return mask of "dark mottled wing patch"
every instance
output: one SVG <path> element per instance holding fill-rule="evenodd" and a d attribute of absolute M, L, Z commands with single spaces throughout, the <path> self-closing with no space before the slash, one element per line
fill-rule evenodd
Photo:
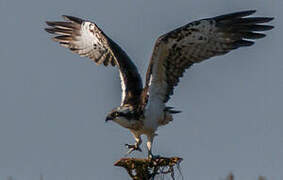
<path fill-rule="evenodd" d="M 45 29 L 49 33 L 57 35 L 51 39 L 57 42 L 62 46 L 68 48 L 73 52 L 91 59 L 98 65 L 103 63 L 106 67 L 110 64 L 113 66 L 117 65 L 119 69 L 120 73 L 122 90 L 122 100 L 121 104 L 130 104 L 134 105 L 139 103 L 139 98 L 142 91 L 142 82 L 140 76 L 136 67 L 125 52 L 113 41 L 102 31 L 99 28 L 96 24 L 76 17 L 70 16 L 62 16 L 67 21 L 48 21 L 46 22 L 49 27 Z"/>
<path fill-rule="evenodd" d="M 259 33 L 256 31 L 266 31 L 272 29 L 274 26 L 264 25 L 260 23 L 265 23 L 270 21 L 274 18 L 264 17 L 245 17 L 255 13 L 254 9 L 215 17 L 214 18 L 204 19 L 187 24 L 160 37 L 156 42 L 146 76 L 146 83 L 143 94 L 144 94 L 144 103 L 147 103 L 148 99 L 156 102 L 158 99 L 164 103 L 168 101 L 173 92 L 174 87 L 178 84 L 179 78 L 183 76 L 184 71 L 195 63 L 198 63 L 211 57 L 225 54 L 240 47 L 250 46 L 254 44 L 253 39 L 259 39 L 265 37 L 265 34 Z"/>

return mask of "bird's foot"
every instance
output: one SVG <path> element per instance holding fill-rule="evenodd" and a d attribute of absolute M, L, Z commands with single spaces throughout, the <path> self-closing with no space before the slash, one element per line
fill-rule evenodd
<path fill-rule="evenodd" d="M 134 151 L 138 151 L 142 152 L 142 151 L 139 146 L 138 144 L 125 144 L 125 146 L 129 149 L 127 153 L 125 154 L 128 155 L 130 154 Z"/>
<path fill-rule="evenodd" d="M 161 157 L 160 155 L 153 155 L 150 151 L 148 154 L 148 158 L 149 160 L 153 160 L 157 159 Z"/>

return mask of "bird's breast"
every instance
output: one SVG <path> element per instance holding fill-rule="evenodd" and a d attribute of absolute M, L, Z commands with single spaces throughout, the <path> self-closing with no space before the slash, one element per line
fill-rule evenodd
<path fill-rule="evenodd" d="M 130 120 L 123 117 L 120 117 L 114 120 L 114 121 L 121 126 L 125 128 L 131 129 L 133 130 L 137 130 L 142 129 L 143 125 L 143 121 L 139 120 L 132 119 Z"/>
<path fill-rule="evenodd" d="M 159 122 L 163 120 L 164 118 L 164 112 L 162 111 L 150 109 L 149 108 L 146 112 L 145 110 L 144 126 L 145 129 L 149 129 L 153 131 L 156 131 L 159 125 Z"/>

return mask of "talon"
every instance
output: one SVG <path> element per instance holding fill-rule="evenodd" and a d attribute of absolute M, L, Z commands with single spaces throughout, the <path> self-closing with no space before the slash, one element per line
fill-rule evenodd
<path fill-rule="evenodd" d="M 133 146 L 134 145 L 126 144 L 125 145 L 126 147 L 130 149 L 132 145 Z"/>
<path fill-rule="evenodd" d="M 139 146 L 138 144 L 133 144 L 135 145 L 129 144 L 125 144 L 125 145 L 129 150 L 127 153 L 128 156 L 130 154 L 134 151 L 138 151 L 142 152 L 142 151 Z"/>
<path fill-rule="evenodd" d="M 134 150 L 138 150 L 136 151 L 142 152 L 142 151 L 139 146 Z"/>
<path fill-rule="evenodd" d="M 129 151 L 125 154 L 127 155 L 131 154 L 134 150 L 134 148 L 129 148 Z"/>
<path fill-rule="evenodd" d="M 153 160 L 161 158 L 161 156 L 159 155 L 153 155 L 150 151 L 148 154 L 148 159 Z"/>

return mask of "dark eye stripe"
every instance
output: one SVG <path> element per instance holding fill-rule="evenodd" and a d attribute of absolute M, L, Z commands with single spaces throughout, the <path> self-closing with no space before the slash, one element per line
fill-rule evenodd
<path fill-rule="evenodd" d="M 117 117 L 121 116 L 119 117 L 124 117 L 128 119 L 132 119 L 134 115 L 134 114 L 130 112 L 126 113 L 122 112 L 113 112 L 112 115 L 113 118 Z"/>
<path fill-rule="evenodd" d="M 122 112 L 119 112 L 118 115 L 121 116 L 126 117 L 128 115 Z"/>

